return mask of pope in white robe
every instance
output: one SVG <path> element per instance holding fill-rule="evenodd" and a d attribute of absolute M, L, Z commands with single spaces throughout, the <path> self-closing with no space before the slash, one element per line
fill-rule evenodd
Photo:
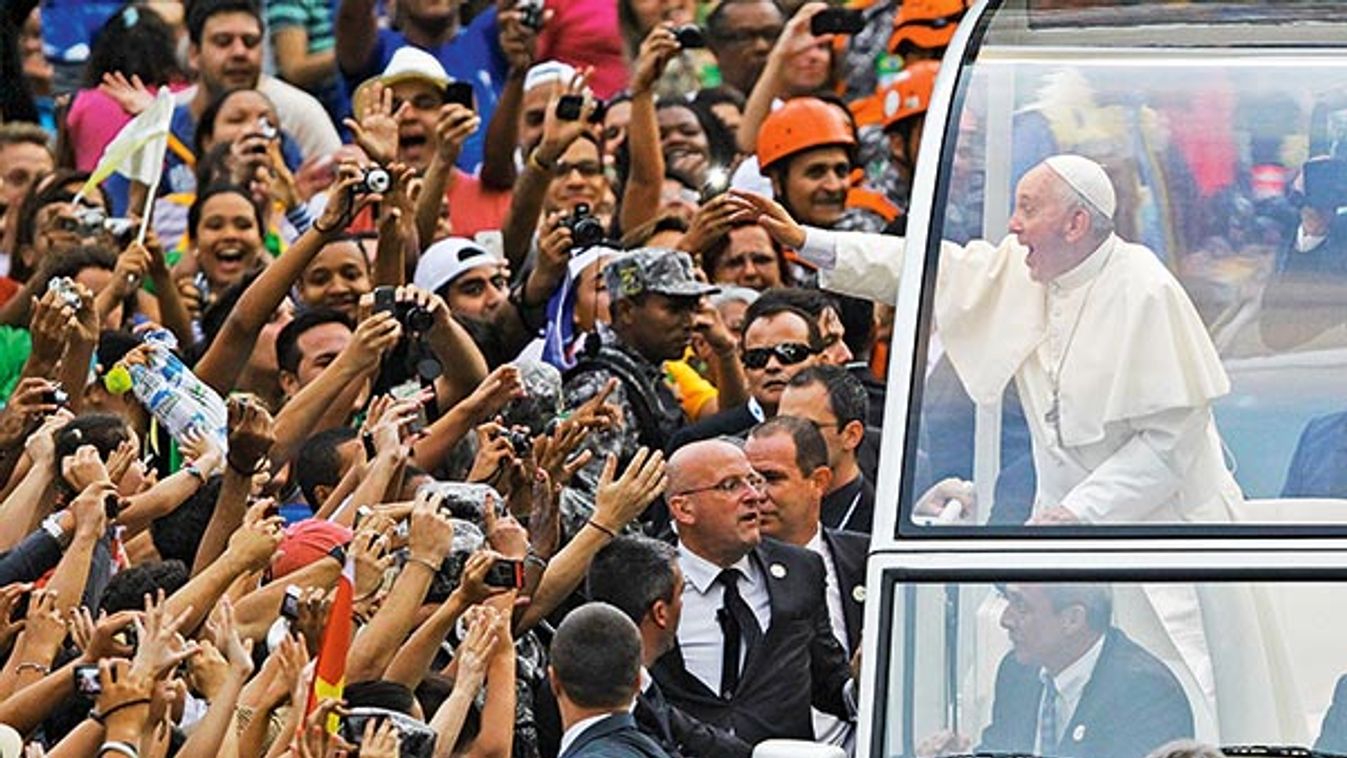
<path fill-rule="evenodd" d="M 1226 465 L 1211 405 L 1230 390 L 1228 378 L 1205 328 L 1183 288 L 1148 248 L 1120 240 L 1111 230 L 1117 195 L 1102 166 L 1081 156 L 1059 154 L 1030 170 L 1018 184 L 1009 235 L 999 243 L 941 244 L 934 300 L 935 329 L 969 396 L 980 405 L 997 402 L 1010 381 L 1015 381 L 1031 436 L 1037 484 L 1031 523 L 1229 522 L 1243 495 Z M 1200 735 L 1218 725 L 1222 742 L 1300 741 L 1306 733 L 1305 716 L 1287 679 L 1289 666 L 1275 619 L 1256 593 L 1170 584 L 1143 586 L 1144 601 L 1129 604 L 1120 596 L 1119 619 L 1126 610 L 1147 648 L 1169 662 L 1189 690 Z M 794 248 L 818 267 L 823 288 L 888 304 L 895 303 L 904 250 L 903 238 L 800 227 L 774 202 L 737 192 L 734 199 L 781 243 Z"/>

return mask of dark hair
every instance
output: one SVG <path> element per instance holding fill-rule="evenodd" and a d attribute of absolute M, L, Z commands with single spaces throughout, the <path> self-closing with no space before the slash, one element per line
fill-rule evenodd
<path fill-rule="evenodd" d="M 808 476 L 819 468 L 828 465 L 828 451 L 825 439 L 817 426 L 811 421 L 794 416 L 778 415 L 753 428 L 748 437 L 761 439 L 779 434 L 789 436 L 794 444 L 795 450 L 795 464 L 800 474 Z"/>
<path fill-rule="evenodd" d="M 143 610 L 145 594 L 154 594 L 160 588 L 169 596 L 188 583 L 190 575 L 187 565 L 177 560 L 156 560 L 137 564 L 119 571 L 111 577 L 99 600 L 99 609 L 110 614 L 126 610 Z"/>
<path fill-rule="evenodd" d="M 208 187 L 218 184 L 228 184 L 232 182 L 231 163 L 233 159 L 231 143 L 220 143 L 203 152 L 196 147 L 196 166 L 194 170 L 194 175 L 197 187 Z"/>
<path fill-rule="evenodd" d="M 342 478 L 342 462 L 338 450 L 341 445 L 356 438 L 358 433 L 353 428 L 341 426 L 322 431 L 307 439 L 300 448 L 294 467 L 299 486 L 305 499 L 315 511 L 322 505 L 316 491 L 319 486 L 336 487 Z"/>
<path fill-rule="evenodd" d="M 266 234 L 266 225 L 262 210 L 254 200 L 251 194 L 246 188 L 236 184 L 222 182 L 211 185 L 197 195 L 188 212 L 188 229 L 189 237 L 195 245 L 198 229 L 205 204 L 214 196 L 226 194 L 236 194 L 247 200 L 252 208 L 257 225 L 259 238 Z"/>
<path fill-rule="evenodd" d="M 105 73 L 121 72 L 129 79 L 136 75 L 149 87 L 163 86 L 176 79 L 183 78 L 183 73 L 176 58 L 173 29 L 151 7 L 137 3 L 128 3 L 107 19 L 94 36 L 85 71 L 84 88 L 97 89 Z"/>
<path fill-rule="evenodd" d="M 756 219 L 745 219 L 731 224 L 729 231 L 716 239 L 703 253 L 701 259 L 701 267 L 711 281 L 715 281 L 715 271 L 730 245 L 730 232 L 747 227 L 758 225 Z M 776 257 L 781 287 L 776 289 L 793 288 L 794 280 L 791 269 L 788 265 L 780 245 L 768 233 L 767 237 L 772 250 Z"/>
<path fill-rule="evenodd" d="M 55 458 L 58 476 L 62 459 L 73 454 L 82 446 L 93 445 L 104 460 L 120 445 L 130 438 L 129 428 L 124 420 L 116 415 L 101 413 L 88 413 L 73 418 L 57 431 L 55 437 Z"/>
<path fill-rule="evenodd" d="M 245 273 L 240 280 L 227 286 L 205 307 L 200 320 L 203 337 L 197 344 L 196 361 L 203 357 L 222 329 L 228 317 L 243 294 L 260 275 L 262 270 L 253 270 Z"/>
<path fill-rule="evenodd" d="M 355 325 L 345 313 L 329 308 L 317 308 L 302 312 L 282 328 L 276 339 L 276 347 L 279 370 L 288 372 L 293 374 L 297 372 L 302 356 L 298 347 L 298 339 L 310 329 L 329 323 L 340 323 L 354 331 Z"/>
<path fill-rule="evenodd" d="M 348 683 L 341 694 L 347 708 L 368 707 L 381 708 L 411 716 L 414 699 L 412 690 L 403 683 L 381 679 Z"/>
<path fill-rule="evenodd" d="M 239 87 L 227 90 L 211 101 L 202 112 L 197 121 L 193 145 L 194 153 L 199 156 L 206 152 L 204 145 L 206 140 L 214 137 L 216 120 L 225 103 L 233 96 L 242 93 L 255 93 L 269 103 L 270 99 L 257 88 Z M 272 105 L 273 111 L 276 106 Z"/>
<path fill-rule="evenodd" d="M 557 685 L 579 708 L 618 709 L 629 705 L 636 692 L 642 658 L 639 632 L 634 623 L 620 610 L 606 603 L 590 602 L 568 614 L 558 627 L 550 647 L 551 663 Z"/>
<path fill-rule="evenodd" d="M 754 301 L 746 310 L 740 337 L 743 338 L 752 324 L 759 320 L 783 314 L 795 314 L 806 324 L 808 344 L 814 351 L 822 351 L 822 338 L 817 322 L 817 318 L 813 317 L 808 313 L 792 305 L 777 301 L 772 301 L 763 296 Z"/>
<path fill-rule="evenodd" d="M 673 548 L 666 543 L 644 537 L 623 536 L 615 539 L 596 553 L 592 560 L 586 579 L 586 594 L 592 600 L 611 604 L 638 625 L 656 600 L 673 601 L 677 555 Z"/>
<path fill-rule="evenodd" d="M 698 107 L 688 100 L 680 99 L 660 101 L 656 106 L 657 112 L 674 108 L 681 108 L 691 112 L 702 131 L 708 146 L 708 160 L 710 165 L 728 169 L 732 165 L 737 153 L 734 137 L 708 109 Z"/>
<path fill-rule="evenodd" d="M 97 268 L 108 271 L 114 270 L 118 253 L 102 245 L 92 244 L 65 249 L 50 255 L 40 268 L 43 274 L 48 278 L 65 277 L 73 278 L 86 268 Z"/>
<path fill-rule="evenodd" d="M 869 396 L 862 381 L 842 367 L 829 365 L 815 365 L 807 368 L 794 375 L 788 382 L 788 386 L 800 388 L 816 384 L 822 385 L 828 394 L 830 407 L 839 424 L 839 430 L 854 421 L 865 424 L 869 414 Z"/>
<path fill-rule="evenodd" d="M 260 29 L 265 31 L 265 24 L 257 3 L 250 0 L 191 0 L 187 5 L 186 22 L 190 43 L 200 46 L 204 26 L 211 17 L 225 13 L 240 12 L 250 14 L 256 19 Z"/>
<path fill-rule="evenodd" d="M 705 105 L 708 110 L 716 105 L 727 104 L 733 105 L 742 111 L 746 105 L 745 95 L 737 90 L 727 85 L 698 90 L 692 98 L 693 105 Z M 723 4 L 733 4 L 729 2 Z"/>
<path fill-rule="evenodd" d="M 35 242 L 37 230 L 37 216 L 42 209 L 51 204 L 72 202 L 76 194 L 65 188 L 67 184 L 78 183 L 82 184 L 90 177 L 89 173 L 64 169 L 58 169 L 33 184 L 29 189 L 20 206 L 18 219 L 15 230 L 15 247 L 9 276 L 17 281 L 26 282 L 34 272 L 18 253 Z M 105 208 L 109 207 L 106 194 L 101 185 L 97 188 Z"/>
<path fill-rule="evenodd" d="M 785 20 L 785 13 L 780 4 L 774 0 L 724 0 L 715 6 L 705 19 L 705 26 L 711 38 L 722 38 L 725 31 L 725 20 L 726 9 L 734 5 L 764 2 L 775 7 Z"/>
<path fill-rule="evenodd" d="M 161 558 L 178 560 L 189 566 L 194 565 L 199 545 L 214 512 L 223 480 L 219 475 L 212 477 L 175 509 L 153 521 L 150 530 L 153 543 Z"/>
<path fill-rule="evenodd" d="M 1108 585 L 1084 584 L 1050 584 L 1042 586 L 1051 601 L 1054 610 L 1059 612 L 1072 605 L 1080 605 L 1085 609 L 1087 625 L 1094 631 L 1106 631 L 1112 623 L 1112 594 Z"/>
<path fill-rule="evenodd" d="M 657 234 L 668 231 L 677 231 L 685 234 L 689 228 L 688 223 L 679 216 L 669 213 L 665 213 L 640 225 L 624 234 L 619 244 L 622 249 L 629 250 L 645 247 L 647 242 Z"/>

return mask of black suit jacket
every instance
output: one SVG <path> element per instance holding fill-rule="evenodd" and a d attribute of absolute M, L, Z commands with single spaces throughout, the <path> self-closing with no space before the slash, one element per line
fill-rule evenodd
<path fill-rule="evenodd" d="M 1122 631 L 1114 628 L 1108 632 L 1098 662 L 1058 745 L 1041 750 L 1042 754 L 1062 758 L 1141 758 L 1163 743 L 1194 736 L 1191 707 L 1177 679 L 1160 660 L 1129 639 Z M 1034 751 L 1042 689 L 1038 667 L 1020 664 L 1011 652 L 1002 661 L 997 674 L 992 722 L 983 732 L 981 750 Z"/>
<path fill-rule="evenodd" d="M 752 746 L 724 730 L 707 725 L 668 703 L 657 682 L 652 681 L 647 689 L 637 695 L 633 715 L 638 729 L 653 740 L 671 758 L 751 758 Z M 558 706 L 545 678 L 544 683 L 534 690 L 534 717 L 540 753 L 546 758 L 556 757 L 563 730 Z"/>
<path fill-rule="evenodd" d="M 693 442 L 725 436 L 742 437 L 750 430 L 759 423 L 757 419 L 749 410 L 746 403 L 717 413 L 707 418 L 685 427 L 674 434 L 665 452 L 670 454 L 680 448 Z"/>
<path fill-rule="evenodd" d="M 667 754 L 648 737 L 639 731 L 631 714 L 627 713 L 619 713 L 610 715 L 586 728 L 560 757 L 563 758 L 668 758 Z"/>
<path fill-rule="evenodd" d="M 850 677 L 847 655 L 831 631 L 825 596 L 825 577 L 822 559 L 811 551 L 765 538 L 751 555 L 766 581 L 770 597 L 771 622 L 762 640 L 748 652 L 737 691 L 727 700 L 717 695 L 686 669 L 678 646 L 657 661 L 651 671 L 669 702 L 701 721 L 729 730 L 752 745 L 769 738 L 813 739 L 810 704 L 842 718 L 852 718 L 843 690 Z"/>
<path fill-rule="evenodd" d="M 825 542 L 831 554 L 835 572 L 838 578 L 847 637 L 847 650 L 854 652 L 859 649 L 864 610 L 866 567 L 870 538 L 865 534 L 824 528 L 823 533 Z"/>

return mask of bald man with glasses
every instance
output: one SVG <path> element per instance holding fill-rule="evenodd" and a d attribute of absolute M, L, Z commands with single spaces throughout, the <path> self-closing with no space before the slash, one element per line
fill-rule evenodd
<path fill-rule="evenodd" d="M 752 745 L 770 738 L 814 739 L 810 705 L 844 719 L 854 719 L 854 685 L 845 652 L 832 632 L 825 599 L 825 570 L 821 559 L 809 550 L 762 537 L 758 512 L 764 501 L 763 482 L 737 444 L 723 440 L 706 440 L 685 445 L 668 460 L 668 506 L 678 534 L 678 559 L 685 578 L 682 616 L 675 647 L 656 662 L 652 672 L 669 702 L 705 722 L 728 729 Z"/>

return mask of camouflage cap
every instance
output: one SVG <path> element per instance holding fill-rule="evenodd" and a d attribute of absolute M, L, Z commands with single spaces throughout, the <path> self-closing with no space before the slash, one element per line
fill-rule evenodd
<path fill-rule="evenodd" d="M 615 301 L 651 292 L 672 297 L 697 297 L 718 292 L 718 288 L 701 282 L 695 277 L 693 261 L 687 253 L 663 248 L 641 248 L 625 254 L 609 262 L 604 269 L 605 282 L 611 299 Z"/>

